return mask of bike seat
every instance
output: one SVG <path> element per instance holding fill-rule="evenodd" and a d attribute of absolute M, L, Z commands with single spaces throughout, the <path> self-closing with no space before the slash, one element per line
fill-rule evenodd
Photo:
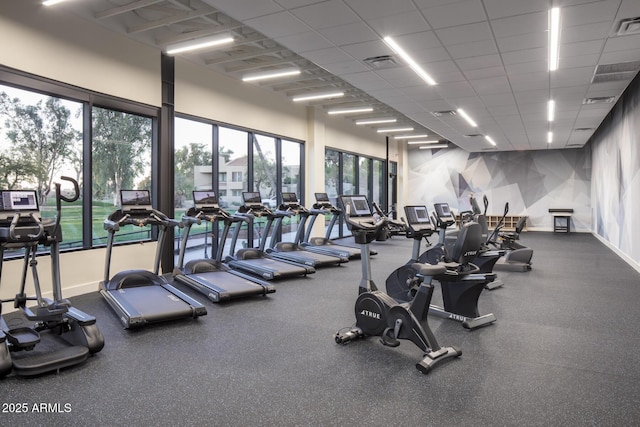
<path fill-rule="evenodd" d="M 442 274 L 446 272 L 447 268 L 443 264 L 435 265 L 419 263 L 413 263 L 412 266 L 420 275 L 427 276 L 433 276 Z"/>

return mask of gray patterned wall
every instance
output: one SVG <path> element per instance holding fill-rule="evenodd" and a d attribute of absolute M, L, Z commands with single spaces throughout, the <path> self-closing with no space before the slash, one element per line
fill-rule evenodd
<path fill-rule="evenodd" d="M 591 151 L 587 149 L 484 153 L 469 153 L 460 149 L 442 150 L 413 150 L 409 152 L 409 187 L 411 191 L 407 203 L 426 203 L 429 207 L 436 202 L 448 202 L 454 209 L 469 210 L 468 198 L 471 191 L 480 197 L 485 193 L 490 201 L 488 214 L 502 214 L 505 202 L 509 203 L 511 215 L 529 215 L 528 229 L 553 230 L 553 218 L 548 212 L 549 208 L 573 208 L 572 229 L 578 231 L 591 231 Z"/>
<path fill-rule="evenodd" d="M 592 203 L 594 207 L 594 232 L 636 263 L 636 267 L 640 270 L 640 76 L 629 86 L 624 95 L 604 121 L 592 139 L 593 159 Z"/>

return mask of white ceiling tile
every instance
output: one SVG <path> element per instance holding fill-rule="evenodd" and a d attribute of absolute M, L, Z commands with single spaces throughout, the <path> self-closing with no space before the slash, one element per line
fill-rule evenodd
<path fill-rule="evenodd" d="M 387 69 L 375 71 L 379 76 L 390 83 L 395 87 L 399 88 L 423 85 L 427 84 L 408 67 L 400 67 L 402 68 Z"/>
<path fill-rule="evenodd" d="M 505 76 L 506 74 L 505 68 L 500 66 L 501 67 L 491 67 L 464 71 L 464 75 L 465 75 L 467 79 L 471 80 L 476 79 Z"/>
<path fill-rule="evenodd" d="M 333 46 L 331 42 L 321 35 L 313 31 L 309 31 L 304 33 L 288 36 L 275 38 L 275 41 L 291 50 L 302 54 L 301 56 L 306 57 L 306 52 L 325 48 L 329 48 Z"/>
<path fill-rule="evenodd" d="M 420 86 L 405 88 L 401 90 L 407 98 L 412 100 L 421 102 L 420 106 L 421 104 L 424 108 L 425 102 L 435 102 L 433 101 L 443 102 L 443 99 L 433 86 L 420 85 Z"/>
<path fill-rule="evenodd" d="M 365 0 L 344 0 L 346 4 L 354 10 L 362 19 L 366 20 L 375 19 L 406 12 L 416 13 L 417 9 L 410 0 L 377 1 Z"/>
<path fill-rule="evenodd" d="M 534 61 L 543 61 L 546 65 L 548 58 L 547 59 L 548 50 L 546 47 L 540 47 L 542 48 L 525 49 L 518 51 L 507 52 L 502 55 L 503 60 L 505 65 L 509 64 L 513 64 Z"/>
<path fill-rule="evenodd" d="M 320 49 L 304 52 L 303 56 L 309 60 L 321 66 L 332 63 L 341 62 L 354 59 L 349 55 L 339 48 L 333 47 L 328 48 Z"/>
<path fill-rule="evenodd" d="M 619 37 L 614 37 L 607 39 L 606 44 L 605 42 L 604 52 L 609 52 L 625 50 L 637 50 L 640 46 L 640 34 L 635 35 L 631 35 Z"/>
<path fill-rule="evenodd" d="M 491 20 L 490 24 L 494 33 L 496 38 L 501 38 L 541 31 L 548 29 L 548 11 L 539 12 L 499 19 Z"/>
<path fill-rule="evenodd" d="M 318 30 L 318 32 L 335 44 L 337 46 L 342 46 L 376 40 L 379 40 L 378 35 L 373 32 L 367 25 L 362 22 L 357 22 Z"/>
<path fill-rule="evenodd" d="M 446 48 L 452 58 L 457 59 L 471 57 L 484 56 L 498 53 L 494 40 L 484 40 L 475 42 L 465 43 L 447 46 Z"/>
<path fill-rule="evenodd" d="M 495 54 L 491 55 L 480 56 L 458 59 L 456 61 L 457 65 L 464 71 L 478 69 L 493 67 L 498 67 L 503 65 L 500 55 Z"/>
<path fill-rule="evenodd" d="M 270 0 L 256 2 L 253 0 L 202 0 L 203 2 L 208 4 L 228 15 L 240 21 L 283 11 L 283 8 L 275 2 Z"/>
<path fill-rule="evenodd" d="M 620 1 L 618 0 L 604 0 L 590 3 L 562 8 L 561 13 L 561 24 L 563 28 L 568 27 L 605 21 L 612 21 L 616 14 Z"/>
<path fill-rule="evenodd" d="M 276 3 L 280 5 L 285 8 L 293 8 L 310 5 L 310 4 L 319 3 L 326 1 L 327 0 L 272 0 Z M 254 3 L 255 3 L 255 0 L 249 0 Z"/>
<path fill-rule="evenodd" d="M 548 100 L 548 92 L 537 90 L 531 90 L 533 91 L 513 93 L 519 107 L 523 105 L 534 103 L 532 104 L 545 104 Z"/>
<path fill-rule="evenodd" d="M 441 28 L 461 25 L 484 21 L 486 20 L 486 16 L 482 4 L 481 0 L 466 0 L 463 1 L 422 9 L 421 10 L 432 28 Z"/>
<path fill-rule="evenodd" d="M 494 118 L 496 120 L 501 117 L 507 117 L 507 121 L 513 120 L 514 116 L 518 118 L 518 114 L 514 114 L 514 109 L 513 105 L 506 105 L 502 106 L 487 107 L 487 109 Z"/>
<path fill-rule="evenodd" d="M 526 92 L 534 90 L 549 90 L 549 71 L 539 72 L 523 74 L 511 75 L 509 77 L 510 84 L 514 92 Z"/>
<path fill-rule="evenodd" d="M 281 12 L 273 14 L 246 20 L 247 24 L 256 30 L 266 35 L 271 38 L 285 37 L 291 35 L 305 33 L 309 31 L 309 27 L 301 22 L 288 12 Z"/>
<path fill-rule="evenodd" d="M 546 0 L 528 0 L 524 1 L 502 0 L 484 0 L 484 4 L 490 19 L 496 19 L 511 16 L 527 14 L 535 12 L 546 11 L 549 7 L 549 2 Z"/>
<path fill-rule="evenodd" d="M 548 32 L 544 31 L 538 31 L 540 32 L 530 33 L 499 38 L 496 41 L 501 52 L 506 52 L 527 49 L 544 47 L 548 46 Z"/>
<path fill-rule="evenodd" d="M 617 20 L 624 18 L 631 18 L 640 16 L 640 3 L 636 0 L 623 0 L 620 6 L 617 14 L 616 19 Z"/>
<path fill-rule="evenodd" d="M 509 82 L 506 77 L 493 77 L 489 78 L 474 80 L 470 80 L 471 85 L 479 95 L 490 94 L 508 93 L 511 91 L 510 87 Z"/>
<path fill-rule="evenodd" d="M 640 59 L 640 47 L 639 49 L 631 50 L 616 51 L 604 52 L 601 57 L 599 63 L 602 64 L 610 64 L 614 63 L 635 61 Z"/>
<path fill-rule="evenodd" d="M 551 88 L 577 86 L 590 84 L 594 71 L 594 67 L 581 67 L 577 68 L 565 69 L 561 68 L 551 73 L 551 78 L 550 80 Z"/>
<path fill-rule="evenodd" d="M 373 71 L 368 71 L 366 72 L 354 73 L 348 74 L 341 76 L 341 78 L 358 88 L 367 92 L 371 90 L 380 89 L 389 89 L 393 87 Z"/>
<path fill-rule="evenodd" d="M 547 61 L 535 61 L 533 62 L 525 62 L 509 64 L 505 64 L 505 68 L 509 76 L 512 76 L 520 74 L 527 74 L 533 72 L 548 72 L 548 65 Z"/>
<path fill-rule="evenodd" d="M 330 0 L 325 2 L 302 7 L 290 10 L 293 14 L 312 28 L 316 29 L 320 29 L 357 22 L 361 20 L 355 13 L 340 0 Z"/>
<path fill-rule="evenodd" d="M 385 55 L 389 55 L 393 54 L 392 50 L 381 40 L 377 40 L 373 41 L 349 45 L 342 47 L 344 51 L 353 57 L 359 60 L 363 60 L 370 57 Z"/>
<path fill-rule="evenodd" d="M 486 40 L 493 40 L 493 35 L 489 26 L 488 22 L 485 21 L 466 25 L 444 28 L 436 30 L 435 32 L 443 44 L 448 45 L 472 42 Z"/>
<path fill-rule="evenodd" d="M 496 107 L 507 106 L 511 108 L 516 108 L 516 103 L 513 94 L 510 93 L 506 94 L 501 94 L 483 95 L 479 95 L 484 104 L 487 108 Z"/>
<path fill-rule="evenodd" d="M 355 60 L 347 60 L 349 61 L 337 62 L 338 63 L 325 64 L 323 68 L 324 68 L 331 73 L 337 76 L 342 76 L 340 75 L 346 74 L 367 71 L 370 69 L 359 61 Z"/>
<path fill-rule="evenodd" d="M 440 94 L 444 99 L 455 98 L 468 97 L 475 96 L 476 94 L 472 87 L 468 82 L 464 81 L 465 82 L 447 82 L 437 85 L 437 89 Z"/>
<path fill-rule="evenodd" d="M 592 54 L 590 55 L 586 55 L 567 57 L 563 57 L 562 62 L 562 67 L 567 68 L 573 68 L 591 66 L 595 69 L 596 66 L 599 62 L 600 54 Z"/>
<path fill-rule="evenodd" d="M 604 22 L 600 22 L 562 28 L 561 37 L 561 43 L 566 44 L 592 40 L 600 40 L 606 38 L 611 30 L 611 24 L 608 20 Z"/>
<path fill-rule="evenodd" d="M 580 42 L 568 44 L 561 44 L 559 50 L 559 58 L 560 56 L 559 67 L 562 68 L 563 66 L 562 62 L 565 57 L 585 55 L 592 54 L 601 54 L 603 47 L 603 40 L 591 40 L 589 41 Z"/>
<path fill-rule="evenodd" d="M 409 12 L 375 19 L 368 20 L 367 22 L 381 37 L 392 36 L 397 36 L 431 30 L 431 28 L 421 14 L 413 12 Z"/>

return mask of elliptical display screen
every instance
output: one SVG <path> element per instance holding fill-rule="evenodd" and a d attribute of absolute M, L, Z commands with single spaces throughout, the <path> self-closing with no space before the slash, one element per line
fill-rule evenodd
<path fill-rule="evenodd" d="M 8 211 L 17 212 L 22 211 L 39 211 L 37 192 L 33 190 L 5 190 L 0 192 L 1 194 L 1 211 Z"/>
<path fill-rule="evenodd" d="M 144 210 L 151 209 L 151 201 L 150 192 L 147 190 L 120 190 L 121 204 L 123 211 L 134 210 Z"/>
<path fill-rule="evenodd" d="M 405 211 L 409 224 L 425 224 L 430 223 L 430 220 L 426 206 L 405 206 Z"/>
<path fill-rule="evenodd" d="M 360 195 L 355 195 L 353 196 L 341 196 L 342 201 L 344 205 L 346 212 L 351 216 L 373 216 L 366 196 Z"/>
<path fill-rule="evenodd" d="M 205 191 L 193 191 L 193 196 L 194 204 L 196 208 L 218 207 L 218 201 L 216 193 L 210 190 Z"/>

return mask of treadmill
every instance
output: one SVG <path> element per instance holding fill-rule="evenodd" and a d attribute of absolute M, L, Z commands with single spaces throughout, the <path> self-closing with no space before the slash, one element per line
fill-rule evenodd
<path fill-rule="evenodd" d="M 159 274 L 162 249 L 165 243 L 166 230 L 181 223 L 152 208 L 150 194 L 148 190 L 121 190 L 121 209 L 114 212 L 104 221 L 104 229 L 108 231 L 108 236 L 105 260 L 104 280 L 99 283 L 100 293 L 116 314 L 125 329 L 141 327 L 149 324 L 186 318 L 195 318 L 207 314 L 206 308 L 199 302 L 172 286 L 165 277 Z M 145 270 L 126 270 L 118 273 L 110 278 L 110 269 L 113 246 L 116 232 L 126 225 L 143 226 L 156 224 L 159 228 L 158 241 L 153 272 Z"/>
<path fill-rule="evenodd" d="M 298 243 L 301 239 L 306 222 L 310 214 L 308 210 L 299 204 L 296 194 L 293 192 L 282 192 L 283 202 L 276 214 L 285 213 L 277 216 L 269 247 L 266 251 L 273 257 L 315 267 L 336 266 L 349 261 L 348 255 L 331 255 L 310 251 L 306 248 Z M 277 237 L 282 228 L 283 218 L 287 216 L 294 216 L 296 215 L 300 217 L 300 222 L 295 236 L 293 242 L 276 242 Z"/>
<path fill-rule="evenodd" d="M 225 244 L 231 225 L 245 221 L 243 217 L 233 216 L 219 206 L 217 197 L 213 191 L 193 191 L 194 207 L 190 208 L 181 219 L 185 229 L 180 247 L 178 264 L 173 273 L 175 281 L 186 285 L 208 297 L 214 303 L 235 299 L 259 295 L 265 295 L 277 291 L 273 285 L 254 277 L 232 269 L 221 261 Z M 219 240 L 215 259 L 195 259 L 184 264 L 184 260 L 191 229 L 194 224 L 201 224 L 203 220 L 217 227 L 217 221 L 223 221 L 224 227 Z"/>
<path fill-rule="evenodd" d="M 328 254 L 339 254 L 350 259 L 361 257 L 361 249 L 357 247 L 337 244 L 331 240 L 331 232 L 342 212 L 343 211 L 331 203 L 327 193 L 315 193 L 316 202 L 310 211 L 311 215 L 307 229 L 301 244 L 305 249 L 316 252 Z M 323 215 L 329 212 L 332 216 L 324 237 L 310 237 L 315 221 L 319 215 Z M 377 251 L 370 249 L 370 255 L 376 255 Z"/>
<path fill-rule="evenodd" d="M 236 214 L 246 217 L 249 226 L 253 226 L 255 217 L 263 217 L 267 219 L 258 248 L 246 248 L 240 249 L 233 255 L 228 255 L 225 261 L 231 268 L 238 270 L 270 280 L 302 276 L 316 272 L 314 267 L 284 260 L 279 260 L 266 253 L 265 248 L 269 233 L 276 218 L 284 213 L 276 214 L 262 204 L 260 192 L 242 192 L 244 204 Z M 230 254 L 234 254 L 236 244 L 241 228 L 241 223 L 237 222 L 230 243 Z"/>

